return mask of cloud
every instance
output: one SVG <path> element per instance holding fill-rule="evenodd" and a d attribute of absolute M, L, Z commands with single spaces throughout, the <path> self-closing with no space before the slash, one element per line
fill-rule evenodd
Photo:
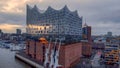
<path fill-rule="evenodd" d="M 5 32 L 3 31 L 7 32 L 7 33 L 12 31 L 13 32 L 14 31 L 15 33 L 16 29 L 22 29 L 24 33 L 24 30 L 26 30 L 21 28 L 25 28 L 25 26 L 13 24 L 0 24 L 0 29 L 4 30 L 2 31 Z"/>
<path fill-rule="evenodd" d="M 4 1 L 2 0 L 1 4 L 2 4 L 0 12 L 1 10 L 1 12 L 5 12 L 9 13 L 7 12 L 12 13 L 17 12 L 18 13 L 22 13 L 23 11 L 24 10 L 20 9 L 20 5 L 21 7 L 25 2 L 22 0 L 8 0 Z"/>
<path fill-rule="evenodd" d="M 0 15 L 0 23 L 9 23 L 14 24 L 12 23 L 17 24 L 25 24 L 25 14 L 21 14 L 11 13 L 5 13 L 1 12 Z"/>
<path fill-rule="evenodd" d="M 92 27 L 92 34 L 95 35 L 105 34 L 109 31 L 113 32 L 113 34 L 115 34 L 120 35 L 120 31 L 119 33 L 120 27 L 119 29 L 120 24 L 118 23 L 108 22 L 110 23 L 97 22 L 99 23 L 95 23 Z"/>
<path fill-rule="evenodd" d="M 1 3 L 0 12 L 13 13 L 24 13 L 25 9 L 25 6 L 28 2 L 29 4 L 32 3 L 38 3 L 44 1 L 42 0 L 1 0 L 1 1 L 0 5 Z"/>
<path fill-rule="evenodd" d="M 0 0 L 0 23 L 1 23 L 0 25 L 4 23 L 8 24 L 25 25 L 26 23 L 25 19 L 26 15 L 26 4 L 28 4 L 33 7 L 34 4 L 35 6 L 35 4 L 42 10 L 46 10 L 48 6 L 50 6 L 56 9 L 60 9 L 65 5 L 69 6 L 68 7 L 71 11 L 78 10 L 79 16 L 83 16 L 84 20 L 83 18 L 83 24 L 86 17 L 87 23 L 87 24 L 92 26 L 93 30 L 92 29 L 93 33 L 93 34 L 97 34 L 106 33 L 107 31 L 111 31 L 118 35 L 120 34 L 119 30 L 120 30 L 119 26 L 117 25 L 120 25 L 120 7 L 119 9 L 120 3 L 119 5 L 120 1 L 120 0 Z M 115 26 L 117 27 L 114 27 Z"/>

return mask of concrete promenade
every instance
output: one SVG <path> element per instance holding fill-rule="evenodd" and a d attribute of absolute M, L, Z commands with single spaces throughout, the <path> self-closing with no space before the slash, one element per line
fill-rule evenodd
<path fill-rule="evenodd" d="M 32 59 L 27 58 L 22 55 L 18 53 L 17 54 L 16 52 L 15 57 L 19 59 L 32 66 L 36 68 L 45 68 L 40 64 L 38 63 L 31 60 Z"/>

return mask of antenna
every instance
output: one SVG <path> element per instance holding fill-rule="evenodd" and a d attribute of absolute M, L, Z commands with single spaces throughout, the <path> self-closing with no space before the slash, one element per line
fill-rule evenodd
<path fill-rule="evenodd" d="M 58 50 L 58 52 L 59 52 L 61 44 L 61 43 L 63 39 L 60 39 Z"/>
<path fill-rule="evenodd" d="M 58 68 L 56 67 L 60 66 L 58 62 L 59 62 L 59 54 L 61 43 L 62 39 L 59 39 L 59 43 L 57 51 L 56 51 L 54 59 L 55 59 L 54 66 L 53 68 Z"/>
<path fill-rule="evenodd" d="M 88 26 L 86 22 L 86 18 L 85 17 L 85 22 L 84 27 Z"/>
<path fill-rule="evenodd" d="M 58 38 L 55 39 L 54 50 L 55 50 Z"/>
<path fill-rule="evenodd" d="M 48 48 L 46 48 L 45 58 L 44 65 L 46 68 L 46 65 L 49 61 L 49 53 L 51 41 L 52 40 L 51 37 L 49 43 Z"/>

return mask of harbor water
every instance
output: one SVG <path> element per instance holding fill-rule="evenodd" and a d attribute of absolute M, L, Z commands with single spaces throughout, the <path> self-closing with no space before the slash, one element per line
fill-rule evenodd
<path fill-rule="evenodd" d="M 27 64 L 26 64 L 23 62 L 15 58 L 15 51 L 11 51 L 10 49 L 2 48 L 0 48 L 0 68 L 32 68 Z"/>

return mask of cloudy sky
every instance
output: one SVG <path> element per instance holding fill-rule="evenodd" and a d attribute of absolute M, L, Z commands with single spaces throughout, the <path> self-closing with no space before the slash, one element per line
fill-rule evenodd
<path fill-rule="evenodd" d="M 120 0 L 0 0 L 0 29 L 2 29 L 4 33 L 5 32 L 12 32 L 14 33 L 16 28 L 19 28 L 23 30 L 23 32 L 25 32 L 26 16 L 26 4 L 29 4 L 32 8 L 35 4 L 42 10 L 46 10 L 48 6 L 50 6 L 56 9 L 60 9 L 66 5 L 67 5 L 70 10 L 72 11 L 77 10 L 79 15 L 79 16 L 83 16 L 83 24 L 85 20 L 85 18 L 88 25 L 92 26 L 92 33 L 93 35 L 97 34 L 98 35 L 105 34 L 109 31 L 113 32 L 114 35 L 120 35 Z"/>

